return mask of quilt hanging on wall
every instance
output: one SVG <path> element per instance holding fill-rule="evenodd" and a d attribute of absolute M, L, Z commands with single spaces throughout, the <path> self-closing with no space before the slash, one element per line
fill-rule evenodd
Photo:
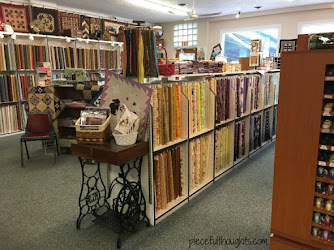
<path fill-rule="evenodd" d="M 28 99 L 29 109 L 29 113 L 39 113 L 44 112 L 49 113 L 54 121 L 65 107 L 65 103 L 61 100 L 54 94 L 53 87 L 33 87 L 29 89 Z"/>
<path fill-rule="evenodd" d="M 58 12 L 57 10 L 41 8 L 36 7 L 32 7 L 32 17 L 33 21 L 38 22 L 39 22 L 40 28 L 40 34 L 51 35 L 58 35 Z"/>
<path fill-rule="evenodd" d="M 87 39 L 89 38 L 90 32 L 90 17 L 84 16 L 81 15 L 80 18 L 80 29 L 82 32 L 82 38 Z"/>
<path fill-rule="evenodd" d="M 28 8 L 25 6 L 21 5 L 7 4 L 1 3 L 1 11 L 0 16 L 4 21 L 7 24 L 11 25 L 14 31 L 16 32 L 29 33 L 29 19 Z"/>
<path fill-rule="evenodd" d="M 138 140 L 144 140 L 146 131 L 147 123 L 147 119 L 149 114 L 150 106 L 150 101 L 152 93 L 152 89 L 130 79 L 126 78 L 111 71 L 107 69 L 106 74 L 106 78 L 104 88 L 101 97 L 100 106 L 103 107 L 109 108 L 109 106 L 113 101 L 114 99 L 118 99 L 120 103 L 125 104 L 130 111 L 135 112 L 139 116 L 140 120 L 138 135 Z M 115 122 L 116 116 L 114 115 L 112 123 L 117 124 Z"/>
<path fill-rule="evenodd" d="M 100 18 L 95 18 L 91 17 L 90 20 L 90 38 L 97 39 L 102 37 L 102 23 Z"/>
<path fill-rule="evenodd" d="M 62 34 L 64 30 L 68 29 L 75 30 L 79 30 L 80 26 L 80 15 L 72 13 L 63 12 L 59 11 L 58 14 L 58 20 L 59 32 L 60 36 Z"/>

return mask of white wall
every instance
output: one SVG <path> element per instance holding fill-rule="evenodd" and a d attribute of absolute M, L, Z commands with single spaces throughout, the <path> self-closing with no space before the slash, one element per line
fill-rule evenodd
<path fill-rule="evenodd" d="M 239 19 L 229 17 L 223 17 L 207 19 L 200 19 L 196 20 L 198 23 L 198 48 L 202 47 L 206 47 L 206 59 L 209 59 L 209 54 L 214 46 L 221 42 L 220 37 L 221 30 L 228 30 L 240 28 L 254 27 L 258 26 L 277 25 L 281 26 L 281 39 L 293 39 L 298 37 L 298 24 L 301 22 L 308 22 L 326 20 L 334 20 L 334 8 L 329 8 L 325 5 L 326 9 L 322 4 L 321 9 L 318 5 L 311 9 L 311 7 L 305 8 L 294 8 L 286 11 L 294 11 L 294 12 L 270 14 L 271 11 L 254 13 L 247 16 L 246 14 L 242 14 Z M 169 54 L 169 57 L 175 57 L 175 50 L 173 47 L 173 28 L 176 23 L 167 23 L 162 25 L 164 29 L 164 33 L 165 45 Z M 219 20 L 221 19 L 228 19 L 226 20 Z"/>

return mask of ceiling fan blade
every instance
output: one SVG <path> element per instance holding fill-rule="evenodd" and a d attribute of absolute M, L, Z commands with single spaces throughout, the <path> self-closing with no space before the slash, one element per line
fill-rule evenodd
<path fill-rule="evenodd" d="M 204 14 L 198 16 L 202 17 L 211 17 L 220 15 L 222 12 L 221 10 L 220 12 L 212 13 Z"/>

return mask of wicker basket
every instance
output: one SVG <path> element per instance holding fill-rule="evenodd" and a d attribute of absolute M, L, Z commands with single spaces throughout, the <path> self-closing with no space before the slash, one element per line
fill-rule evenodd
<path fill-rule="evenodd" d="M 80 122 L 80 117 L 76 122 L 76 134 L 77 142 L 83 144 L 103 144 L 107 142 L 110 138 L 110 134 L 111 134 L 110 130 L 110 126 L 111 116 L 109 116 L 105 122 L 101 125 L 81 125 Z"/>
<path fill-rule="evenodd" d="M 159 46 L 157 46 L 157 48 L 161 48 L 164 49 L 166 56 L 166 64 L 159 64 L 158 66 L 159 70 L 159 74 L 162 75 L 174 75 L 175 73 L 175 65 L 173 64 L 169 64 L 168 61 L 167 51 L 166 51 L 165 47 Z"/>
<path fill-rule="evenodd" d="M 126 134 L 117 134 L 113 133 L 113 135 L 115 139 L 117 145 L 122 146 L 127 146 L 132 145 L 136 143 L 136 139 L 137 139 L 138 132 L 134 132 L 136 133 Z"/>

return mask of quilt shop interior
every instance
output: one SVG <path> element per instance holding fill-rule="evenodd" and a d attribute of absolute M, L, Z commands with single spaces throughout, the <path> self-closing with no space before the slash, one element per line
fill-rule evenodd
<path fill-rule="evenodd" d="M 283 1 L 279 4 L 268 3 L 255 7 L 256 11 L 242 3 L 226 1 L 227 11 L 218 12 L 211 6 L 219 4 L 217 0 L 211 5 L 201 1 L 161 1 L 141 0 L 142 7 L 132 1 L 117 0 L 113 9 L 101 0 L 93 7 L 75 0 L 67 6 L 62 6 L 63 1 L 57 0 L 44 2 L 18 0 L 0 2 L 0 136 L 35 136 L 31 124 L 27 123 L 30 114 L 47 113 L 58 140 L 41 140 L 48 162 L 47 149 L 56 149 L 54 153 L 78 155 L 85 180 L 85 164 L 98 165 L 96 172 L 100 172 L 99 162 L 112 164 L 120 162 L 122 174 L 109 166 L 106 183 L 122 182 L 118 178 L 124 178 L 123 188 L 117 189 L 116 196 L 97 186 L 102 175 L 94 175 L 88 178 L 97 180 L 95 184 L 83 183 L 79 200 L 80 214 L 77 223 L 78 228 L 83 217 L 89 213 L 95 216 L 98 209 L 107 207 L 131 221 L 145 220 L 148 224 L 155 225 L 189 202 L 211 185 L 247 161 L 251 155 L 275 141 L 278 129 L 278 142 L 288 134 L 286 127 L 293 115 L 287 108 L 292 99 L 289 84 L 300 84 L 296 76 L 298 70 L 291 62 L 302 63 L 304 54 L 322 62 L 322 69 L 310 69 L 310 75 L 323 74 L 325 86 L 321 94 L 323 103 L 322 125 L 320 150 L 326 151 L 319 159 L 317 177 L 310 175 L 318 190 L 315 195 L 314 217 L 305 225 L 307 236 L 300 237 L 273 223 L 274 239 L 272 243 L 273 250 L 288 240 L 314 247 L 334 246 L 334 231 L 331 227 L 334 214 L 331 204 L 333 192 L 331 143 L 323 138 L 332 133 L 332 88 L 334 63 L 321 52 L 333 49 L 333 15 L 329 1 L 310 1 L 307 6 L 298 1 Z M 124 206 L 125 198 L 117 205 L 116 201 L 124 189 L 138 207 Z M 273 204 L 277 205 L 275 191 L 284 179 L 275 168 Z M 122 167 L 133 161 L 140 175 L 129 174 Z M 30 166 L 24 151 L 21 144 L 21 161 Z M 289 155 L 280 143 L 282 158 L 289 159 Z M 130 152 L 137 147 L 138 159 L 132 159 Z M 116 157 L 112 162 L 106 152 Z M 129 181 L 138 178 L 136 186 Z M 314 199 L 314 186 L 309 191 Z M 283 108 L 279 111 L 279 95 Z M 122 202 L 122 213 L 117 209 Z M 282 81 L 285 87 L 280 95 Z M 306 127 L 305 132 L 315 134 Z M 275 167 L 282 163 L 276 159 Z"/>

